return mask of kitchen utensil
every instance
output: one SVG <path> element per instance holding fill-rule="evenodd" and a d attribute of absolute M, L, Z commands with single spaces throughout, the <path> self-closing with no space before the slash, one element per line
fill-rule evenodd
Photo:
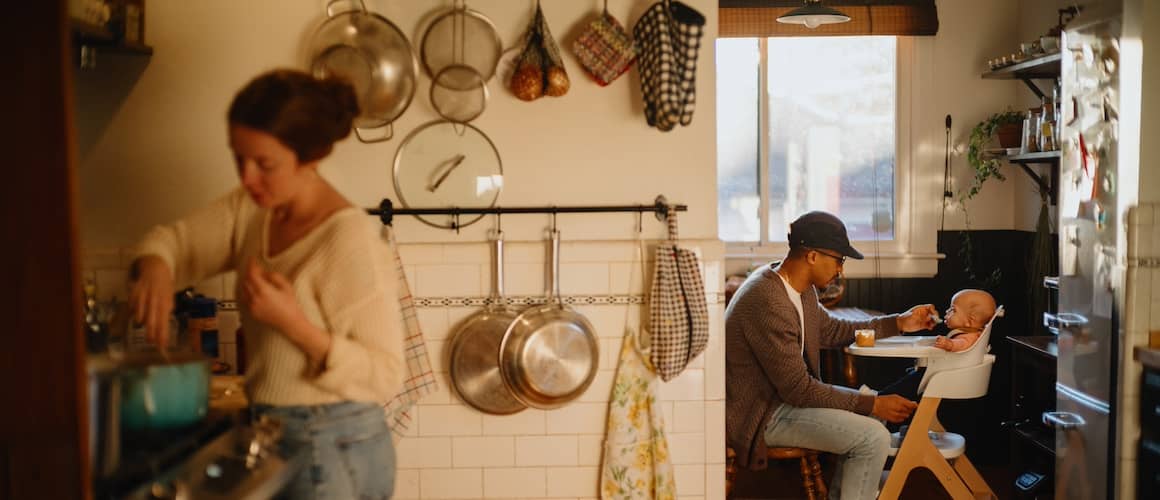
<path fill-rule="evenodd" d="M 494 266 L 493 271 L 493 290 L 489 304 L 462 322 L 452 340 L 449 370 L 451 380 L 462 399 L 475 408 L 486 413 L 504 415 L 522 411 L 527 406 L 514 397 L 504 382 L 499 370 L 500 344 L 507 330 L 519 314 L 507 306 L 503 297 L 503 233 L 497 233 L 493 243 Z"/>
<path fill-rule="evenodd" d="M 441 120 L 425 124 L 412 131 L 399 147 L 394 159 L 394 178 L 395 190 L 404 206 L 437 208 L 458 207 L 489 207 L 494 205 L 503 186 L 503 171 L 501 159 L 495 145 L 482 131 L 470 124 Z M 457 216 L 442 222 L 427 216 L 418 216 L 423 223 L 440 228 L 459 228 L 478 221 L 482 215 L 461 221 Z"/>
<path fill-rule="evenodd" d="M 401 30 L 387 19 L 367 10 L 363 0 L 330 0 L 327 4 L 327 19 L 315 32 L 310 43 L 309 58 L 313 73 L 319 77 L 335 76 L 348 80 L 355 88 L 361 111 L 354 124 L 356 134 L 361 142 L 370 143 L 388 140 L 393 136 L 392 124 L 410 106 L 415 90 L 418 67 L 410 43 Z M 369 132 L 382 129 L 381 135 L 375 136 Z"/>
<path fill-rule="evenodd" d="M 457 123 L 466 123 L 480 116 L 485 109 L 489 94 L 485 79 L 478 71 L 470 66 L 459 64 L 450 64 L 440 70 L 433 80 L 430 91 L 430 100 L 433 107 L 439 115 L 449 121 Z M 467 82 L 475 82 L 469 85 L 463 85 Z"/>
<path fill-rule="evenodd" d="M 559 288 L 559 255 L 560 233 L 553 228 L 551 235 L 551 258 L 550 281 L 546 304 L 527 309 L 517 317 L 505 333 L 500 346 L 500 371 L 505 383 L 516 398 L 528 406 L 540 409 L 551 409 L 559 407 L 581 395 L 589 386 L 595 377 L 599 356 L 596 332 L 585 317 L 564 305 Z"/>
<path fill-rule="evenodd" d="M 452 65 L 460 65 L 470 67 L 486 82 L 495 74 L 502 51 L 502 41 L 492 21 L 478 11 L 467 8 L 465 3 L 457 0 L 452 8 L 435 18 L 424 33 L 420 45 L 420 58 L 425 71 L 435 84 L 454 90 L 465 91 L 473 90 L 477 84 L 475 76 L 469 73 L 456 73 L 437 78 L 444 69 Z"/>

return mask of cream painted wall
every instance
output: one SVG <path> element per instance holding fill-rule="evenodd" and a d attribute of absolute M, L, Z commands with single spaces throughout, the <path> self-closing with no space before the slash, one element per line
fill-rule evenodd
<path fill-rule="evenodd" d="M 927 196 L 932 207 L 940 204 L 944 143 L 944 116 L 949 113 L 953 116 L 952 138 L 954 150 L 952 157 L 953 186 L 956 193 L 968 187 L 974 172 L 966 161 L 967 140 L 973 126 L 993 113 L 1015 104 L 1022 83 L 1015 81 L 981 79 L 987 60 L 1011 51 L 1010 47 L 1017 46 L 1017 3 L 1000 0 L 972 1 L 944 1 L 938 2 L 940 25 L 938 36 L 918 46 L 930 52 L 920 62 L 919 73 L 923 77 L 918 90 L 923 97 L 917 107 L 914 131 L 919 137 L 914 146 L 916 173 L 921 196 Z M 971 229 L 1033 229 L 1034 218 L 1025 228 L 1012 207 L 1021 191 L 1034 189 L 1026 177 L 1014 167 L 1004 171 L 1007 182 L 988 181 L 981 193 L 967 205 Z M 962 210 L 954 207 L 946 213 L 946 228 L 951 231 L 967 227 Z"/>
<path fill-rule="evenodd" d="M 1139 0 L 1129 0 L 1128 5 L 1134 8 L 1140 22 L 1140 35 L 1143 61 L 1142 76 L 1140 167 L 1140 203 L 1160 203 L 1160 142 L 1153 139 L 1160 136 L 1160 67 L 1160 5 L 1153 1 Z"/>
<path fill-rule="evenodd" d="M 237 184 L 226 142 L 224 114 L 233 93 L 259 72 L 274 67 L 305 67 L 304 45 L 324 17 L 323 0 L 302 2 L 209 0 L 198 2 L 151 2 L 149 7 L 146 38 L 156 51 L 143 70 L 114 56 L 104 56 L 96 70 L 77 76 L 81 145 L 81 238 L 89 250 L 128 245 L 151 225 L 182 216 Z M 651 203 L 658 193 L 691 209 L 681 216 L 681 236 L 716 239 L 714 80 L 712 42 L 716 32 L 716 2 L 712 0 L 687 1 L 708 17 L 696 78 L 699 100 L 692 125 L 664 133 L 648 127 L 642 115 L 638 76 L 632 71 L 605 88 L 588 80 L 568 49 L 563 52 L 573 87 L 566 96 L 525 103 L 512 96 L 496 78 L 490 82 L 491 99 L 486 112 L 475 122 L 499 147 L 505 170 L 505 188 L 499 199 L 502 205 Z M 407 132 L 436 117 L 427 99 L 429 79 L 424 75 L 410 109 L 395 123 L 396 139 L 369 146 L 348 138 L 324 163 L 322 173 L 358 205 L 375 207 L 382 197 L 394 198 L 391 170 L 396 149 Z M 623 215 L 559 216 L 565 240 L 622 239 L 630 237 L 637 218 Z M 492 17 L 507 47 L 515 44 L 531 16 L 534 1 L 474 0 L 470 6 Z M 406 2 L 367 0 L 368 7 L 396 23 L 416 43 L 429 16 L 453 2 Z M 567 41 L 602 4 L 598 1 L 543 0 L 543 7 L 557 41 Z M 489 223 L 470 226 L 462 234 L 433 229 L 406 217 L 396 223 L 401 241 L 481 241 Z M 539 240 L 548 217 L 508 216 L 502 221 L 509 239 Z M 636 20 L 651 1 L 611 1 L 609 11 L 622 20 Z M 646 226 L 650 236 L 660 236 L 662 225 L 654 221 Z"/>

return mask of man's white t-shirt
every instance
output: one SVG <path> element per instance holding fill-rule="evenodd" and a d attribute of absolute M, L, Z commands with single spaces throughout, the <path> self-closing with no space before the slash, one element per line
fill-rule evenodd
<path fill-rule="evenodd" d="M 804 338 L 805 334 L 804 323 L 804 311 L 802 302 L 801 293 L 797 291 L 779 271 L 774 271 L 782 281 L 788 295 L 798 314 L 801 331 L 801 351 L 804 356 Z"/>

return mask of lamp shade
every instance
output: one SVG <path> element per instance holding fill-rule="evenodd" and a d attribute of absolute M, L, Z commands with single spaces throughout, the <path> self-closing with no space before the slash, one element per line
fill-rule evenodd
<path fill-rule="evenodd" d="M 804 25 L 808 28 L 815 28 L 823 24 L 833 24 L 842 23 L 850 21 L 850 17 L 837 10 L 826 7 L 821 5 L 819 0 L 805 0 L 805 5 L 799 8 L 793 10 L 777 18 L 777 22 L 789 24 L 800 24 Z"/>

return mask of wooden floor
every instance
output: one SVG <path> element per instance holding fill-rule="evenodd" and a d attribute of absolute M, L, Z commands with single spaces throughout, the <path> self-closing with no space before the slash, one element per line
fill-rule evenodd
<path fill-rule="evenodd" d="M 781 464 L 772 464 L 770 469 L 761 472 L 739 471 L 731 499 L 736 500 L 782 500 L 806 498 L 801 482 L 796 463 L 787 463 Z M 934 476 L 925 469 L 920 469 L 911 474 L 900 498 L 902 500 L 937 500 L 950 498 Z M 1013 487 L 1015 476 L 1005 468 L 991 467 L 976 464 L 980 473 L 1001 500 L 1016 499 Z M 832 462 L 824 461 L 823 467 L 827 485 L 831 484 Z"/>

